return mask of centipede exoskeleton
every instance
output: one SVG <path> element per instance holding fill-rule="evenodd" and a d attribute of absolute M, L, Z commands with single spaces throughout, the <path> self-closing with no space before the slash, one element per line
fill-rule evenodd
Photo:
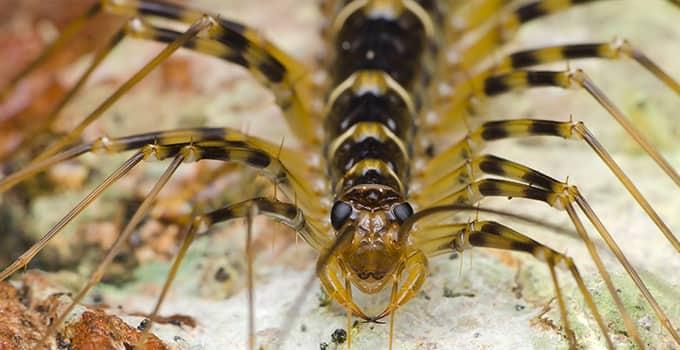
<path fill-rule="evenodd" d="M 537 0 L 530 1 L 338 0 L 263 2 L 223 4 L 145 0 L 95 0 L 53 28 L 50 43 L 0 84 L 5 142 L 0 143 L 3 236 L 15 237 L 35 215 L 53 218 L 35 241 L 8 240 L 0 282 L 15 276 L 14 285 L 1 284 L 9 326 L 0 330 L 10 348 L 123 348 L 404 348 L 680 348 L 680 312 L 673 274 L 680 269 L 678 226 L 670 202 L 680 182 L 673 146 L 678 127 L 670 120 L 653 120 L 655 108 L 675 112 L 679 106 L 678 66 L 667 59 L 680 38 L 678 2 Z M 30 272 L 18 279 L 25 267 L 51 268 L 40 252 L 50 243 L 71 246 L 67 238 L 89 240 L 94 257 L 81 247 L 69 265 L 93 261 L 68 298 L 54 293 L 32 302 L 40 293 Z M 653 43 L 591 35 L 572 38 L 568 29 L 598 21 L 597 13 L 611 13 L 607 22 L 647 16 L 660 27 Z M 101 280 L 130 279 L 130 265 L 151 272 L 153 254 L 168 260 L 148 301 L 133 303 L 107 294 Z M 293 34 L 252 24 L 254 15 L 240 19 L 237 9 L 261 8 L 278 26 L 315 12 L 311 36 L 284 45 L 278 40 Z M 168 298 L 174 287 L 209 289 L 205 279 L 234 283 L 224 304 Z M 284 260 L 310 252 L 316 261 L 300 271 L 272 269 L 258 274 L 263 255 Z M 227 263 L 193 262 L 197 251 L 224 251 L 242 247 Z M 76 192 L 58 214 L 39 208 L 44 198 Z M 142 322 L 133 326 L 109 315 L 113 301 Z M 61 79 L 56 90 L 35 88 L 44 76 Z M 88 36 L 98 38 L 78 51 L 69 46 Z M 247 110 L 237 123 L 226 119 L 240 108 Z M 123 62 L 117 76 L 108 72 L 116 60 Z M 622 84 L 644 97 L 620 94 Z M 657 260 L 658 272 L 638 265 Z M 124 126 L 116 131 L 106 119 L 120 120 Z M 596 78 L 588 71 L 591 63 L 599 64 Z M 607 199 L 614 188 L 624 200 Z M 172 122 L 162 114 L 186 114 Z M 142 163 L 152 162 L 151 171 L 141 172 Z M 232 321 L 216 322 L 218 312 Z M 301 247 L 282 248 L 299 239 Z M 323 303 L 311 300 L 318 289 Z M 641 13 L 648 7 L 663 15 Z M 476 251 L 492 252 L 478 260 Z M 666 138 L 654 137 L 664 127 Z"/>

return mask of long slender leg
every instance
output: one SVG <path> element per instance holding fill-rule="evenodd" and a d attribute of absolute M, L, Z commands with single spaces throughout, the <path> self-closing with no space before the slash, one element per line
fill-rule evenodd
<path fill-rule="evenodd" d="M 47 341 L 56 331 L 75 307 L 102 278 L 107 268 L 113 260 L 134 230 L 137 225 L 147 213 L 156 197 L 167 183 L 180 165 L 187 157 L 191 159 L 191 150 L 186 147 L 185 151 L 175 157 L 172 162 L 153 187 L 121 233 L 116 240 L 103 259 L 99 264 L 86 283 L 61 314 L 50 324 L 45 333 L 37 345 L 32 348 L 36 350 L 42 349 L 44 345 Z"/>
<path fill-rule="evenodd" d="M 246 219 L 246 234 L 245 251 L 247 262 L 247 273 L 246 284 L 247 288 L 248 318 L 247 326 L 248 328 L 248 350 L 254 350 L 256 342 L 255 335 L 255 308 L 254 304 L 255 300 L 254 279 L 254 268 L 253 264 L 254 256 L 252 245 L 252 228 L 254 216 L 256 215 L 256 208 L 250 207 Z"/>
<path fill-rule="evenodd" d="M 148 133 L 113 139 L 103 137 L 91 143 L 77 145 L 53 156 L 32 164 L 0 180 L 0 194 L 18 183 L 56 163 L 90 152 L 99 152 L 116 153 L 128 150 L 140 148 L 146 153 L 155 157 L 165 158 L 173 155 L 184 145 L 196 144 L 207 147 L 207 152 L 202 157 L 213 159 L 220 159 L 225 156 L 224 151 L 228 151 L 230 147 L 240 151 L 240 160 L 246 164 L 265 169 L 265 174 L 277 182 L 291 198 L 297 196 L 306 204 L 305 210 L 312 216 L 321 218 L 323 210 L 316 201 L 311 200 L 315 194 L 309 183 L 301 181 L 303 170 L 309 167 L 297 152 L 290 151 L 273 144 L 254 137 L 248 136 L 228 128 L 201 128 Z M 212 142 L 218 148 L 210 148 Z M 219 146 L 227 147 L 221 150 Z"/>
<path fill-rule="evenodd" d="M 676 81 L 672 77 L 640 50 L 624 39 L 616 39 L 611 42 L 597 43 L 585 43 L 551 46 L 529 49 L 515 52 L 492 62 L 486 62 L 478 65 L 468 71 L 452 83 L 454 87 L 453 92 L 437 97 L 443 102 L 452 99 L 456 100 L 458 95 L 464 96 L 473 93 L 476 87 L 484 86 L 486 79 L 496 74 L 553 62 L 587 58 L 612 59 L 630 58 L 634 60 L 666 85 L 676 93 L 680 95 L 680 84 Z M 455 76 L 452 71 L 448 76 Z"/>
<path fill-rule="evenodd" d="M 614 349 L 604 321 L 572 258 L 559 253 L 532 239 L 499 223 L 491 221 L 476 221 L 466 224 L 455 224 L 442 226 L 435 230 L 423 229 L 416 238 L 416 247 L 420 248 L 429 256 L 441 254 L 454 251 L 461 252 L 471 246 L 501 249 L 525 252 L 548 264 L 560 307 L 560 312 L 564 329 L 571 346 L 575 345 L 574 336 L 569 327 L 564 299 L 555 274 L 554 267 L 562 263 L 569 269 L 578 287 L 604 338 L 609 349 Z"/>
<path fill-rule="evenodd" d="M 77 137 L 93 122 L 97 119 L 116 101 L 140 81 L 144 78 L 156 67 L 192 38 L 215 25 L 213 21 L 210 17 L 205 16 L 200 18 L 175 41 L 167 46 L 157 55 L 120 87 L 65 136 L 58 140 L 39 155 L 35 161 L 39 161 L 57 152 L 72 143 L 76 141 Z"/>
<path fill-rule="evenodd" d="M 595 226 L 609 248 L 623 266 L 653 310 L 661 323 L 668 331 L 678 344 L 680 344 L 680 337 L 663 310 L 648 289 L 633 266 L 630 264 L 621 250 L 582 196 L 576 187 L 557 182 L 553 185 L 563 189 L 559 191 L 546 190 L 516 182 L 493 179 L 482 179 L 443 199 L 434 204 L 461 203 L 474 203 L 488 196 L 496 196 L 533 199 L 544 202 L 556 208 L 565 208 L 585 242 L 588 238 L 577 228 L 581 225 L 576 223 L 578 218 L 571 212 L 575 213 L 571 203 L 577 203 L 591 223 Z M 624 317 L 629 333 L 638 335 L 637 329 L 628 316 L 624 313 Z M 598 264 L 595 252 L 589 250 Z M 623 315 L 623 307 L 621 302 L 620 311 Z M 637 335 L 638 345 L 642 347 Z M 610 278 L 603 275 L 605 281 Z M 613 292 L 613 284 L 609 292 Z M 608 281 L 608 286 L 612 283 Z"/>
<path fill-rule="evenodd" d="M 84 13 L 67 24 L 60 34 L 58 38 L 47 47 L 39 56 L 23 69 L 5 86 L 0 91 L 0 102 L 5 100 L 12 92 L 20 81 L 34 71 L 38 67 L 46 61 L 66 43 L 75 36 L 78 32 L 88 20 L 100 13 L 103 10 L 100 2 L 94 4 Z"/>
<path fill-rule="evenodd" d="M 0 281 L 7 279 L 10 275 L 24 267 L 44 248 L 51 239 L 59 233 L 62 229 L 85 209 L 102 193 L 115 182 L 124 176 L 140 162 L 144 157 L 143 153 L 137 152 L 93 190 L 74 207 L 37 242 L 10 265 L 0 273 Z"/>
<path fill-rule="evenodd" d="M 150 330 L 152 324 L 155 319 L 177 273 L 187 250 L 194 239 L 198 234 L 198 230 L 204 228 L 206 229 L 219 223 L 239 218 L 248 217 L 254 214 L 260 215 L 265 215 L 287 226 L 303 237 L 316 234 L 315 229 L 306 223 L 303 212 L 294 205 L 267 198 L 254 198 L 249 200 L 238 203 L 201 215 L 197 215 L 190 221 L 190 225 L 188 226 L 180 249 L 173 262 L 172 266 L 164 283 L 163 288 L 159 296 L 149 317 L 151 323 L 145 329 L 140 341 L 137 346 L 142 344 Z"/>
<path fill-rule="evenodd" d="M 120 43 L 125 36 L 125 30 L 123 29 L 116 33 L 102 49 L 98 52 L 90 63 L 86 70 L 74 85 L 66 93 L 57 104 L 49 113 L 43 122 L 24 133 L 22 143 L 16 148 L 20 148 L 32 142 L 36 139 L 36 135 L 51 127 L 52 124 L 57 118 L 66 105 L 71 101 L 85 84 L 89 78 L 96 69 L 116 46 Z"/>
<path fill-rule="evenodd" d="M 238 23 L 222 19 L 217 16 L 205 16 L 201 12 L 168 3 L 149 0 L 136 1 L 127 0 L 118 2 L 105 2 L 107 11 L 123 15 L 158 17 L 169 19 L 192 25 L 183 33 L 151 25 L 138 18 L 131 21 L 123 31 L 126 35 L 169 43 L 167 47 L 125 83 L 88 116 L 73 130 L 42 153 L 38 159 L 51 155 L 74 141 L 88 125 L 98 118 L 117 100 L 180 47 L 185 46 L 244 66 L 251 69 L 256 77 L 270 86 L 277 97 L 277 102 L 281 105 L 298 137 L 311 143 L 317 142 L 317 131 L 304 101 L 310 100 L 307 95 L 309 87 L 304 66 L 300 64 L 270 43 L 254 31 Z M 208 39 L 196 39 L 197 34 L 208 29 Z M 74 95 L 78 85 L 68 93 L 63 105 Z M 103 59 L 107 52 L 104 50 L 98 59 Z M 114 41 L 121 35 L 116 34 Z M 86 76 L 79 83 L 84 83 Z"/>
<path fill-rule="evenodd" d="M 244 143 L 230 143 L 223 140 L 221 144 L 215 141 L 193 142 L 191 136 L 198 136 L 197 129 L 181 132 L 143 134 L 115 140 L 108 140 L 107 145 L 118 151 L 140 147 L 143 149 L 97 188 L 63 218 L 37 243 L 12 264 L 0 273 L 0 280 L 9 276 L 27 264 L 40 250 L 106 188 L 142 159 L 163 159 L 180 156 L 184 159 L 195 161 L 202 159 L 211 159 L 225 161 L 236 161 L 260 170 L 265 174 L 281 182 L 284 190 L 288 187 L 287 195 L 292 199 L 299 191 L 301 196 L 313 196 L 311 192 L 307 194 L 303 192 L 306 188 L 295 186 L 296 181 L 278 159 L 273 157 L 268 153 Z M 322 235 L 303 236 L 308 243 L 318 249 L 326 244 Z M 208 140 L 225 136 L 223 129 L 203 129 L 223 132 L 211 135 L 205 132 L 201 140 Z M 100 144 L 94 143 L 77 149 L 104 147 Z M 169 145 L 153 144 L 154 140 L 167 141 Z M 306 205 L 314 210 L 314 205 Z"/>
<path fill-rule="evenodd" d="M 476 63 L 481 61 L 499 47 L 513 37 L 520 27 L 523 24 L 538 18 L 557 13 L 578 4 L 599 1 L 597 0 L 584 0 L 580 1 L 568 0 L 536 0 L 517 6 L 512 2 L 498 10 L 492 7 L 490 12 L 481 15 L 487 18 L 492 16 L 494 10 L 500 13 L 498 17 L 493 18 L 487 21 L 488 25 L 484 26 L 482 31 L 476 35 L 475 39 L 456 46 L 452 49 L 459 53 L 457 60 L 453 64 L 454 67 L 462 69 L 473 67 Z"/>
<path fill-rule="evenodd" d="M 255 31 L 240 24 L 217 18 L 219 25 L 212 29 L 214 33 L 210 38 L 195 38 L 186 43 L 183 47 L 205 54 L 213 56 L 232 63 L 240 65 L 249 70 L 256 79 L 271 90 L 289 125 L 298 138 L 310 144 L 318 144 L 320 136 L 317 129 L 318 123 L 311 114 L 309 104 L 311 83 L 308 78 L 308 73 L 306 68 L 295 60 L 258 35 Z M 182 33 L 158 26 L 140 19 L 128 32 L 132 37 L 160 42 L 171 43 L 179 37 Z"/>
<path fill-rule="evenodd" d="M 474 169 L 467 165 L 459 167 L 458 171 L 451 171 L 451 165 L 457 165 L 469 160 L 489 141 L 508 138 L 541 135 L 561 137 L 567 139 L 582 139 L 589 145 L 610 169 L 677 251 L 680 252 L 680 243 L 669 228 L 647 200 L 604 148 L 590 132 L 582 121 L 577 123 L 529 119 L 487 122 L 471 132 L 462 140 L 432 159 L 420 173 L 422 180 L 420 196 L 424 198 L 430 197 L 436 193 L 446 193 L 446 189 L 457 183 L 463 184 L 473 177 Z M 484 165 L 485 159 L 481 157 L 476 165 L 478 172 L 487 172 L 493 164 Z M 504 172 L 499 173 L 501 165 L 495 162 L 497 168 L 493 174 L 507 176 Z M 526 179 L 533 184 L 537 184 L 541 179 Z M 511 173 L 513 166 L 506 167 L 506 173 Z M 519 170 L 526 174 L 533 174 L 525 170 Z M 480 169 L 485 166 L 488 170 Z M 550 178 L 542 180 L 552 181 Z"/>
<path fill-rule="evenodd" d="M 656 149 L 652 144 L 637 131 L 624 114 L 592 81 L 582 70 L 578 69 L 572 72 L 568 71 L 531 71 L 519 70 L 486 78 L 482 87 L 474 87 L 474 93 L 466 97 L 456 98 L 445 108 L 443 124 L 452 123 L 463 115 L 468 107 L 471 96 L 480 97 L 485 96 L 489 97 L 515 90 L 530 87 L 549 87 L 569 88 L 575 85 L 584 89 L 607 111 L 674 182 L 680 188 L 680 175 Z M 436 128 L 431 129 L 436 132 Z"/>
<path fill-rule="evenodd" d="M 52 323 L 39 343 L 34 349 L 40 349 L 47 339 L 52 335 L 73 309 L 102 278 L 106 269 L 133 231 L 136 226 L 146 214 L 160 191 L 169 180 L 179 166 L 183 161 L 201 159 L 200 154 L 216 156 L 212 159 L 220 159 L 215 150 L 205 149 L 201 150 L 194 143 L 186 146 L 182 146 L 172 162 L 142 203 L 128 223 L 122 233 L 116 240 L 87 282 L 63 313 Z M 318 248 L 317 244 L 326 244 L 319 232 L 307 223 L 300 211 L 294 205 L 292 210 L 288 208 L 281 209 L 270 201 L 256 199 L 258 207 L 264 212 L 271 212 L 276 219 L 284 220 L 293 216 L 296 229 L 310 245 Z M 227 208 L 214 212 L 211 214 L 217 218 L 243 214 L 244 207 Z"/>

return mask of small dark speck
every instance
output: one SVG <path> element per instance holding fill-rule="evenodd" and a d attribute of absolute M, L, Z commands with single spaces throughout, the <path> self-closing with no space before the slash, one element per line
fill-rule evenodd
<path fill-rule="evenodd" d="M 452 260 L 454 260 L 458 258 L 458 253 L 453 253 L 449 255 L 449 259 Z"/>
<path fill-rule="evenodd" d="M 425 299 L 426 300 L 431 300 L 431 298 L 426 292 L 422 291 L 420 293 L 421 297 Z"/>
<path fill-rule="evenodd" d="M 173 339 L 176 342 L 185 342 L 185 341 L 182 337 L 178 336 L 174 336 Z"/>
<path fill-rule="evenodd" d="M 357 320 L 355 320 L 352 325 L 352 328 L 356 328 L 359 323 L 359 321 Z"/>
<path fill-rule="evenodd" d="M 616 289 L 617 294 L 618 293 L 621 293 L 621 289 Z"/>
<path fill-rule="evenodd" d="M 137 327 L 138 330 L 140 331 L 144 331 L 149 325 L 150 320 L 146 318 L 142 320 Z"/>
<path fill-rule="evenodd" d="M 475 337 L 473 338 L 478 338 L 482 335 L 478 332 L 475 332 L 473 336 Z"/>
<path fill-rule="evenodd" d="M 327 343 L 323 342 L 321 343 L 320 344 L 320 350 L 327 350 L 329 346 Z"/>
<path fill-rule="evenodd" d="M 307 330 L 307 328 L 305 324 L 302 324 L 300 328 L 301 333 L 302 332 L 306 332 Z"/>
<path fill-rule="evenodd" d="M 525 309 L 525 306 L 524 305 L 516 304 L 515 306 L 515 310 L 517 311 L 521 311 Z"/>
<path fill-rule="evenodd" d="M 332 342 L 337 344 L 341 344 L 345 342 L 347 339 L 347 332 L 343 329 L 339 328 L 334 331 L 331 337 Z"/>
<path fill-rule="evenodd" d="M 214 279 L 219 282 L 224 282 L 230 279 L 230 274 L 223 268 L 225 267 L 220 267 L 216 272 L 214 276 Z"/>
<path fill-rule="evenodd" d="M 435 153 L 435 149 L 433 144 L 429 144 L 426 148 L 425 150 L 425 154 L 430 158 L 434 157 Z"/>
<path fill-rule="evenodd" d="M 103 296 L 99 293 L 94 293 L 92 297 L 92 302 L 95 304 L 101 304 L 103 301 Z"/>

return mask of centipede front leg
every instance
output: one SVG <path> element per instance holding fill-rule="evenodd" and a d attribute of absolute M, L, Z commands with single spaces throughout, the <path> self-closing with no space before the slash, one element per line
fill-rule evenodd
<path fill-rule="evenodd" d="M 456 3 L 426 0 L 220 1 L 104 0 L 74 5 L 65 0 L 59 12 L 45 4 L 0 8 L 8 14 L 7 43 L 28 29 L 41 35 L 45 46 L 17 62 L 0 81 L 0 172 L 1 251 L 0 344 L 10 349 L 110 348 L 143 349 L 403 349 L 432 348 L 555 349 L 680 348 L 680 313 L 677 290 L 680 250 L 677 214 L 680 182 L 675 114 L 680 104 L 678 52 L 680 10 L 674 1 L 516 1 L 478 0 Z"/>

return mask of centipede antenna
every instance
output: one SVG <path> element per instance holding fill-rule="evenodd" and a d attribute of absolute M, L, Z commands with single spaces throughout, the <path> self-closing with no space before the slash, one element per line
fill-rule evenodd
<path fill-rule="evenodd" d="M 352 314 L 352 310 L 350 305 L 346 305 L 347 333 L 347 350 L 351 350 L 352 342 L 352 323 L 353 319 Z M 345 287 L 348 292 L 349 296 L 351 297 L 352 290 L 351 281 L 348 274 L 344 277 L 345 281 Z"/>

